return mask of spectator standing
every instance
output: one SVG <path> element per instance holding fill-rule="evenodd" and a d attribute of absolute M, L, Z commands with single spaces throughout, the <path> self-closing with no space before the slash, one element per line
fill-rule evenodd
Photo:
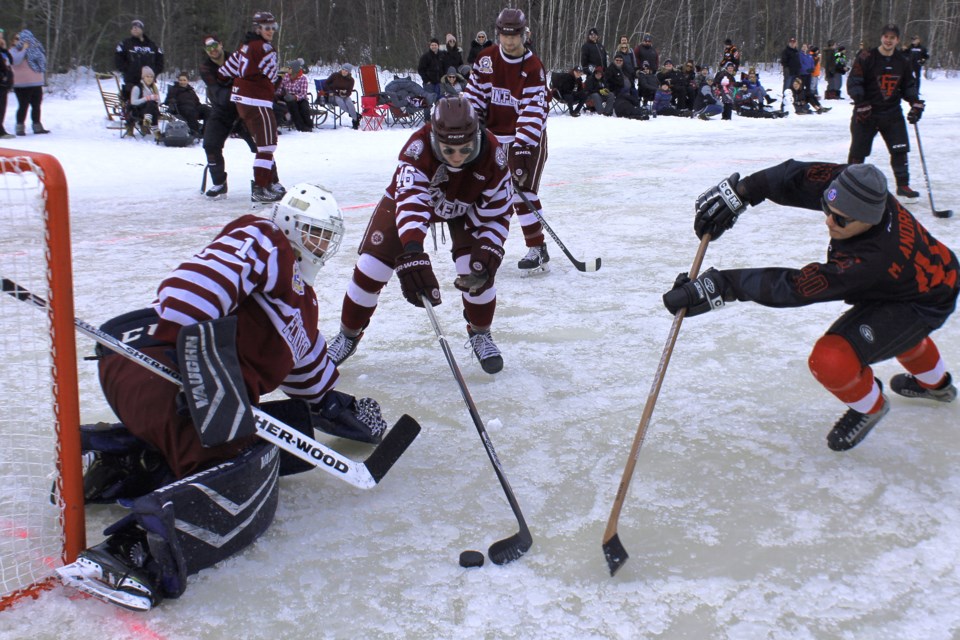
<path fill-rule="evenodd" d="M 783 81 L 781 107 L 781 112 L 786 112 L 786 107 L 785 103 L 788 89 L 792 87 L 793 79 L 801 74 L 801 70 L 800 53 L 797 47 L 797 41 L 795 37 L 791 37 L 788 41 L 787 45 L 782 52 L 780 60 L 783 76 Z"/>
<path fill-rule="evenodd" d="M 919 35 L 913 35 L 908 52 L 912 68 L 916 81 L 918 94 L 920 89 L 922 72 L 922 68 L 929 58 L 929 54 L 927 50 L 923 45 Z"/>
<path fill-rule="evenodd" d="M 822 72 L 821 61 L 821 53 L 819 48 L 815 46 L 809 46 L 809 53 L 813 59 L 814 65 L 811 75 L 809 90 L 813 96 L 818 97 L 819 95 L 818 90 L 819 80 Z"/>
<path fill-rule="evenodd" d="M 157 75 L 164 71 L 164 54 L 161 48 L 146 35 L 143 22 L 137 19 L 132 21 L 130 29 L 130 36 L 118 44 L 115 51 L 115 66 L 121 73 L 123 80 L 122 92 L 125 100 L 129 99 L 130 89 L 140 82 L 142 66 L 150 66 Z"/>
<path fill-rule="evenodd" d="M 834 85 L 834 79 L 836 75 L 836 44 L 834 40 L 829 40 L 826 47 L 821 52 L 822 75 L 826 83 L 824 95 L 824 99 L 832 99 L 833 92 L 837 89 Z"/>
<path fill-rule="evenodd" d="M 341 109 L 347 112 L 352 122 L 353 130 L 359 130 L 360 118 L 352 97 L 355 85 L 355 80 L 352 75 L 353 67 L 350 63 L 343 63 L 339 70 L 331 74 L 326 81 L 326 88 L 330 100 Z"/>
<path fill-rule="evenodd" d="M 13 59 L 8 49 L 4 30 L 0 28 L 0 139 L 8 139 L 16 137 L 4 129 L 4 123 L 7 106 L 7 100 L 9 91 L 13 85 Z"/>
<path fill-rule="evenodd" d="M 642 71 L 643 63 L 647 62 L 651 70 L 656 73 L 660 66 L 659 54 L 652 44 L 652 38 L 651 34 L 647 33 L 642 36 L 641 43 L 635 48 L 635 55 L 638 66 Z"/>
<path fill-rule="evenodd" d="M 200 74 L 206 86 L 206 94 L 211 109 L 209 117 L 205 120 L 203 146 L 207 161 L 206 169 L 212 180 L 212 187 L 203 194 L 212 200 L 218 200 L 226 197 L 228 190 L 223 149 L 226 141 L 234 132 L 245 141 L 252 153 L 257 154 L 257 147 L 238 115 L 236 104 L 231 99 L 233 80 L 217 73 L 229 55 L 224 50 L 220 41 L 216 36 L 208 35 L 203 38 L 204 50 L 207 57 L 200 65 Z"/>
<path fill-rule="evenodd" d="M 496 21 L 499 46 L 484 52 L 477 60 L 464 93 L 470 100 L 489 130 L 496 136 L 504 152 L 509 154 L 510 167 L 517 190 L 521 191 L 538 214 L 543 211 L 538 193 L 541 178 L 548 155 L 547 130 L 547 109 L 549 103 L 546 86 L 546 73 L 539 58 L 525 47 L 523 40 L 527 23 L 526 15 L 520 9 L 506 8 L 501 11 Z M 518 268 L 527 274 L 547 271 L 548 256 L 542 225 L 525 201 L 515 205 L 528 253 L 518 263 Z"/>
<path fill-rule="evenodd" d="M 303 132 L 313 132 L 312 118 L 310 113 L 309 92 L 309 87 L 307 78 L 303 71 L 303 59 L 298 59 L 289 63 L 290 72 L 284 75 L 277 90 L 277 94 L 285 103 L 293 123 L 297 130 Z"/>
<path fill-rule="evenodd" d="M 279 63 L 277 53 L 271 43 L 279 27 L 273 14 L 266 11 L 257 11 L 252 18 L 252 30 L 245 34 L 242 46 L 234 51 L 217 72 L 225 79 L 233 79 L 232 95 L 231 100 L 236 103 L 239 116 L 254 139 L 257 147 L 253 170 L 254 178 L 251 185 L 251 200 L 255 203 L 271 203 L 280 201 L 287 190 L 279 183 L 274 154 L 278 142 L 277 123 L 273 107 Z"/>
<path fill-rule="evenodd" d="M 630 84 L 630 90 L 633 95 L 638 95 L 636 88 L 637 75 L 639 67 L 635 53 L 629 43 L 629 38 L 625 35 L 620 35 L 616 53 L 623 57 L 623 71 Z"/>
<path fill-rule="evenodd" d="M 16 135 L 21 136 L 25 135 L 25 125 L 28 108 L 31 115 L 32 129 L 34 134 L 46 134 L 51 132 L 41 125 L 41 107 L 43 96 L 43 87 L 45 83 L 46 59 L 44 48 L 30 30 L 24 29 L 14 36 L 10 51 L 12 62 L 13 86 L 18 102 L 18 108 L 16 114 Z"/>
<path fill-rule="evenodd" d="M 430 40 L 428 50 L 421 57 L 418 64 L 418 74 L 420 75 L 423 88 L 432 96 L 432 101 L 434 101 L 440 96 L 440 80 L 446 68 L 443 64 L 443 60 L 440 54 L 440 45 L 438 39 L 434 38 Z"/>
<path fill-rule="evenodd" d="M 200 120 L 205 120 L 209 114 L 209 107 L 201 104 L 199 97 L 189 82 L 189 75 L 185 72 L 181 72 L 178 76 L 177 84 L 170 87 L 164 102 L 169 109 L 187 123 L 192 135 L 198 138 L 202 136 Z"/>
<path fill-rule="evenodd" d="M 848 164 L 860 164 L 869 156 L 875 136 L 880 133 L 890 152 L 890 161 L 897 186 L 897 196 L 907 203 L 916 203 L 919 193 L 910 188 L 908 158 L 909 140 L 900 101 L 905 100 L 912 106 L 906 120 L 913 124 L 921 118 L 925 103 L 919 99 L 915 78 L 910 68 L 910 62 L 899 50 L 900 30 L 895 24 L 887 24 L 881 31 L 880 46 L 860 53 L 854 62 L 848 79 L 847 90 L 854 104 L 851 126 L 851 144 L 848 156 Z"/>
<path fill-rule="evenodd" d="M 732 116 L 735 93 L 737 83 L 735 75 L 735 67 L 734 63 L 727 63 L 726 67 L 721 68 L 714 78 L 714 85 L 716 93 L 718 94 L 723 107 L 721 120 L 732 120 Z"/>
<path fill-rule="evenodd" d="M 467 59 L 467 63 L 471 65 L 475 62 L 480 52 L 487 47 L 492 46 L 493 42 L 488 39 L 486 32 L 481 30 L 477 34 L 475 40 L 471 42 L 470 50 Z"/>
<path fill-rule="evenodd" d="M 724 69 L 727 65 L 727 64 L 732 62 L 734 64 L 735 70 L 739 69 L 741 55 L 739 50 L 733 42 L 732 38 L 727 38 L 724 42 L 724 47 L 719 66 Z"/>
<path fill-rule="evenodd" d="M 454 35 L 448 33 L 445 37 L 445 48 L 441 51 L 442 69 L 445 70 L 452 66 L 457 69 L 464 64 L 463 51 Z"/>
<path fill-rule="evenodd" d="M 580 62 L 581 68 L 585 69 L 588 73 L 592 73 L 595 68 L 599 66 L 605 69 L 608 67 L 608 58 L 607 53 L 603 45 L 599 39 L 599 33 L 597 29 L 592 27 L 588 31 L 586 41 L 581 45 Z"/>

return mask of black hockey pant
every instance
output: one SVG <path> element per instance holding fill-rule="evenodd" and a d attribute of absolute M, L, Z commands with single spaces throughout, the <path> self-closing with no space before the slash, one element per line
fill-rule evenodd
<path fill-rule="evenodd" d="M 894 113 L 881 115 L 873 115 L 864 123 L 857 122 L 855 115 L 851 121 L 851 144 L 848 157 L 848 164 L 856 164 L 863 163 L 866 157 L 870 155 L 874 138 L 879 133 L 887 145 L 890 155 L 890 163 L 898 186 L 909 185 L 909 170 L 908 163 L 909 141 L 905 121 L 902 113 L 898 108 Z"/>

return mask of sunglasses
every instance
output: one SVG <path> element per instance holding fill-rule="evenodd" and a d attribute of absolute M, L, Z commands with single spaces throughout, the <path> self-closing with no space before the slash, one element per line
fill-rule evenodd
<path fill-rule="evenodd" d="M 212 43 L 214 44 L 207 45 L 204 47 L 205 51 L 209 52 L 213 52 L 214 51 L 220 47 L 220 43 Z"/>
<path fill-rule="evenodd" d="M 260 25 L 261 29 L 265 30 L 276 31 L 279 29 L 279 25 L 277 23 L 273 23 L 271 24 L 264 24 Z"/>
<path fill-rule="evenodd" d="M 826 216 L 831 217 L 836 225 L 840 228 L 845 228 L 851 220 L 850 218 L 843 216 L 831 210 L 825 198 L 822 198 L 821 203 L 823 211 Z"/>
<path fill-rule="evenodd" d="M 456 155 L 467 156 L 471 155 L 474 151 L 474 146 L 465 146 L 461 148 L 455 148 L 446 146 L 441 148 L 441 152 L 446 156 L 451 156 Z"/>

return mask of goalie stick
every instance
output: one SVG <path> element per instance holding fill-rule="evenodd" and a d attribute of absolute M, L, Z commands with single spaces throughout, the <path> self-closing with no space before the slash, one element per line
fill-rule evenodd
<path fill-rule="evenodd" d="M 953 216 L 953 210 L 937 210 L 935 207 L 926 163 L 917 123 L 915 121 L 913 124 L 925 179 L 931 209 L 934 216 L 940 218 L 949 218 Z"/>
<path fill-rule="evenodd" d="M 495 542 L 488 548 L 488 555 L 495 564 L 501 565 L 520 558 L 532 546 L 532 536 L 526 523 L 517 500 L 505 475 L 503 469 L 467 387 L 446 338 L 441 329 L 431 304 L 425 295 L 421 294 L 421 299 L 448 363 L 455 378 L 475 426 L 513 512 L 518 521 L 519 530 L 516 534 Z"/>
<path fill-rule="evenodd" d="M 554 241 L 561 249 L 578 271 L 585 272 L 593 272 L 599 270 L 601 266 L 601 257 L 585 262 L 578 261 L 571 253 L 548 224 L 540 212 L 535 208 L 527 197 L 519 187 L 515 186 L 515 191 L 520 197 L 528 208 L 538 220 Z"/>
<path fill-rule="evenodd" d="M 686 314 L 686 309 L 681 309 L 675 316 L 651 386 L 620 482 L 614 502 L 603 537 L 602 547 L 611 576 L 619 570 L 629 557 L 619 538 L 617 527 L 620 514 L 637 461 L 639 454 L 662 384 L 683 319 Z M 710 240 L 710 234 L 704 234 L 688 275 L 692 279 L 696 278 Z"/>
<path fill-rule="evenodd" d="M 258 436 L 306 462 L 325 471 L 355 487 L 368 490 L 378 484 L 420 432 L 420 426 L 411 416 L 403 415 L 369 456 L 361 462 L 352 459 L 289 426 L 257 408 L 252 407 Z M 73 323 L 81 333 L 116 353 L 129 359 L 152 371 L 161 378 L 182 386 L 180 374 L 162 363 L 78 318 Z M 47 301 L 7 278 L 2 278 L 2 291 L 17 299 L 32 304 L 41 309 L 47 309 Z"/>

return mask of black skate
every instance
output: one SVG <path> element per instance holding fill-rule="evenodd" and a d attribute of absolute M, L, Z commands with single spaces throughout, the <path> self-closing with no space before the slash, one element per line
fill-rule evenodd
<path fill-rule="evenodd" d="M 522 276 L 528 276 L 537 273 L 545 273 L 549 271 L 548 263 L 550 259 L 546 245 L 542 244 L 537 247 L 531 247 L 523 259 L 518 262 L 518 267 L 522 272 Z"/>
<path fill-rule="evenodd" d="M 952 376 L 948 373 L 945 381 L 940 388 L 933 389 L 922 386 L 912 374 L 896 374 L 890 381 L 891 390 L 899 395 L 910 398 L 927 399 L 947 403 L 953 402 L 957 395 L 957 389 L 952 383 Z"/>
<path fill-rule="evenodd" d="M 277 192 L 273 191 L 271 187 L 261 187 L 251 180 L 251 203 L 255 206 L 271 204 L 281 200 L 283 196 Z"/>
<path fill-rule="evenodd" d="M 113 535 L 105 541 L 80 553 L 76 561 L 63 567 L 57 568 L 56 572 L 64 584 L 109 603 L 135 611 L 147 611 L 162 601 L 159 584 L 144 567 L 149 557 L 145 536 L 142 531 L 132 530 Z"/>
<path fill-rule="evenodd" d="M 469 337 L 468 341 L 465 347 L 469 345 L 478 359 L 483 370 L 489 374 L 494 374 L 502 370 L 503 366 L 503 359 L 500 351 L 494 341 L 490 332 L 476 332 L 468 325 L 467 329 Z"/>
<path fill-rule="evenodd" d="M 226 199 L 228 191 L 227 183 L 225 182 L 219 185 L 214 184 L 203 194 L 211 200 L 217 200 Z"/>
<path fill-rule="evenodd" d="M 918 202 L 920 193 L 912 189 L 907 185 L 898 185 L 896 193 L 898 198 L 905 204 L 913 204 Z"/>
<path fill-rule="evenodd" d="M 346 336 L 342 331 L 327 345 L 327 354 L 329 359 L 338 365 L 351 356 L 356 350 L 359 342 L 363 336 L 363 332 L 354 337 Z"/>
<path fill-rule="evenodd" d="M 827 437 L 828 447 L 835 451 L 846 451 L 857 445 L 867 436 L 870 431 L 889 411 L 889 401 L 883 393 L 881 384 L 881 393 L 883 404 L 878 412 L 871 414 L 866 414 L 850 409 L 840 418 Z"/>

